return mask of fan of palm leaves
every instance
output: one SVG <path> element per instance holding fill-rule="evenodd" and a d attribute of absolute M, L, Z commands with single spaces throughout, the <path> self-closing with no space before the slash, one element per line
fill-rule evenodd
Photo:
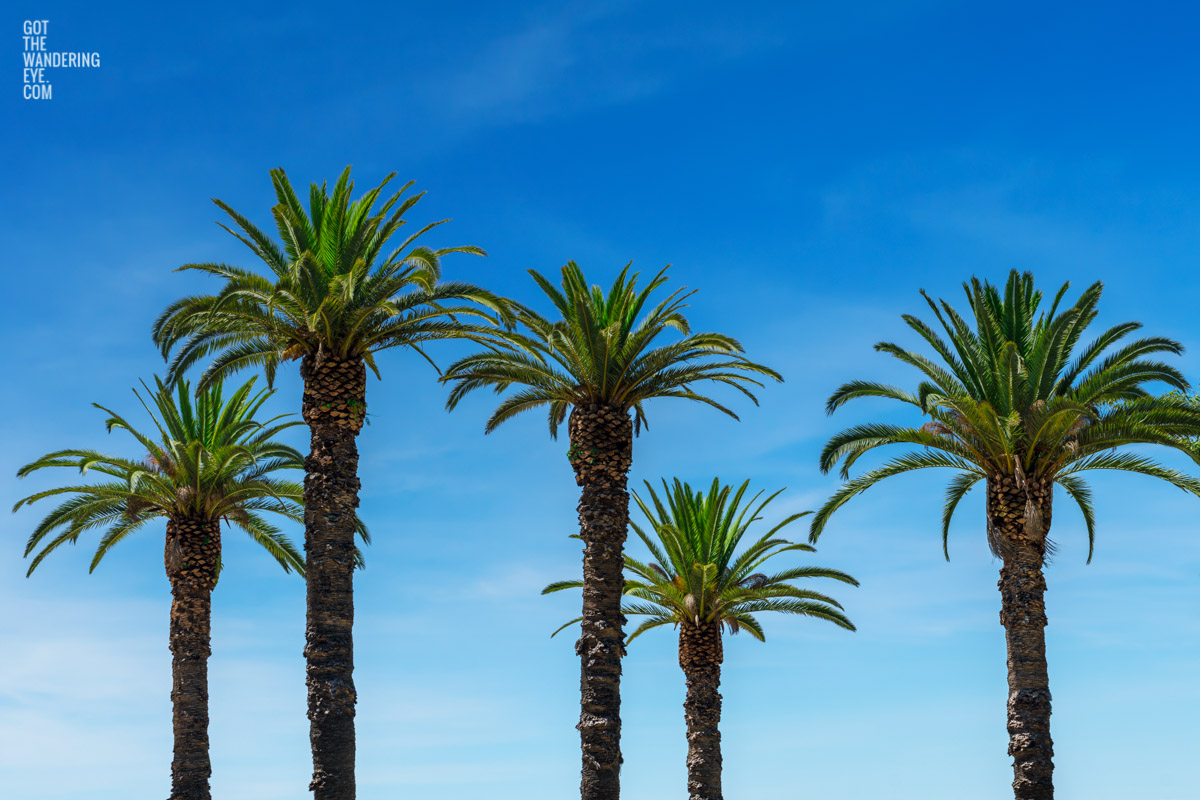
<path fill-rule="evenodd" d="M 706 494 L 677 479 L 670 485 L 663 481 L 665 504 L 647 481 L 648 502 L 635 492 L 634 498 L 649 524 L 649 532 L 635 523 L 630 523 L 653 559 L 643 562 L 626 554 L 625 596 L 637 600 L 622 607 L 622 614 L 646 617 L 627 639 L 628 643 L 650 629 L 667 625 L 700 626 L 708 623 L 726 627 L 731 634 L 745 630 L 761 642 L 766 637 L 756 615 L 765 611 L 794 614 L 827 620 L 849 630 L 855 629 L 837 601 L 822 593 L 792 585 L 793 581 L 814 578 L 829 578 L 858 586 L 856 579 L 841 571 L 819 567 L 795 567 L 768 574 L 760 571 L 768 560 L 788 551 L 814 552 L 812 545 L 787 541 L 778 535 L 785 527 L 811 513 L 807 511 L 788 516 L 738 552 L 750 527 L 782 490 L 761 499 L 762 491 L 746 498 L 749 480 L 734 489 L 715 479 Z M 542 594 L 583 586 L 582 581 L 561 581 L 547 585 Z M 554 634 L 581 620 L 577 618 L 560 627 Z"/>
<path fill-rule="evenodd" d="M 825 406 L 830 414 L 852 399 L 878 396 L 914 406 L 931 419 L 920 427 L 875 423 L 854 426 L 830 438 L 819 459 L 825 473 L 841 462 L 841 476 L 848 481 L 818 512 L 811 523 L 810 540 L 816 542 L 834 510 L 885 478 L 916 470 L 941 467 L 959 470 L 948 486 L 942 522 L 943 545 L 947 559 L 950 521 L 960 501 L 982 479 L 1005 476 L 1024 482 L 1034 478 L 1059 484 L 1080 507 L 1087 527 L 1089 562 L 1094 548 L 1094 513 L 1091 490 L 1080 474 L 1101 469 L 1135 472 L 1163 479 L 1186 491 L 1200 495 L 1200 481 L 1137 453 L 1113 451 L 1125 445 L 1158 444 L 1200 457 L 1191 440 L 1200 433 L 1200 408 L 1179 396 L 1153 396 L 1145 386 L 1156 381 L 1185 393 L 1188 385 L 1177 369 L 1155 358 L 1158 354 L 1179 355 L 1184 348 L 1166 337 L 1129 337 L 1142 326 L 1136 322 L 1117 323 L 1083 345 L 1083 335 L 1095 318 L 1103 284 L 1092 284 L 1072 306 L 1059 310 L 1069 285 L 1065 283 L 1045 310 L 1041 292 L 1034 289 L 1032 273 L 1012 272 L 1003 291 L 976 278 L 964 284 L 973 326 L 946 301 L 936 302 L 922 292 L 943 333 L 916 317 L 904 314 L 903 320 L 935 352 L 932 358 L 885 341 L 875 347 L 919 371 L 923 377 L 914 391 L 870 381 L 851 381 L 834 392 Z M 850 468 L 874 448 L 893 444 L 915 445 L 920 448 L 850 480 Z M 989 533 L 993 553 L 999 545 Z"/>
<path fill-rule="evenodd" d="M 182 342 L 169 368 L 170 379 L 212 354 L 216 356 L 200 378 L 200 388 L 240 369 L 262 367 L 270 384 L 281 361 L 312 355 L 343 360 L 361 358 L 378 375 L 374 354 L 392 347 L 410 347 L 428 359 L 421 343 L 444 338 L 469 338 L 499 322 L 512 323 L 506 301 L 470 283 L 441 280 L 441 259 L 452 252 L 485 255 L 479 247 L 428 248 L 417 239 L 448 220 L 429 223 L 393 246 L 389 244 L 406 226 L 404 216 L 425 193 L 404 196 L 412 181 L 386 199 L 377 210 L 374 206 L 394 174 L 356 200 L 350 200 L 354 185 L 347 166 L 329 194 L 326 184 L 311 186 L 308 210 L 304 209 L 282 168 L 270 171 L 278 203 L 272 210 L 279 237 L 278 242 L 224 202 L 214 201 L 232 220 L 236 227 L 220 226 L 247 245 L 271 272 L 267 276 L 239 267 L 215 263 L 188 264 L 179 269 L 204 271 L 226 281 L 217 295 L 184 297 L 170 305 L 157 319 L 152 333 L 165 358 Z M 481 318 L 491 324 L 477 327 L 461 318 Z"/>
<path fill-rule="evenodd" d="M 747 359 L 738 340 L 719 333 L 693 333 L 683 311 L 692 292 L 682 288 L 650 307 L 651 294 L 667 281 L 665 268 L 639 289 L 639 273 L 630 274 L 631 264 L 623 268 L 606 294 L 600 286 L 589 286 L 580 267 L 573 260 L 562 267 L 560 288 L 532 269 L 530 274 L 562 317 L 554 322 L 525 306 L 517 306 L 517 319 L 529 332 L 496 331 L 493 345 L 487 351 L 461 359 L 447 369 L 441 380 L 454 384 L 446 405 L 452 410 L 470 391 L 487 386 L 500 393 L 515 385 L 522 388 L 501 402 L 485 424 L 488 432 L 523 411 L 547 406 L 549 427 L 553 437 L 571 406 L 602 404 L 634 412 L 635 432 L 645 424 L 643 402 L 655 397 L 678 397 L 705 403 L 737 419 L 735 412 L 691 387 L 707 380 L 732 386 L 758 404 L 748 385 L 763 386 L 754 376 L 765 376 L 782 382 L 778 372 Z M 673 343 L 657 344 L 658 338 L 670 328 L 684 336 Z"/>
<path fill-rule="evenodd" d="M 279 416 L 260 422 L 253 419 L 271 391 L 253 392 L 253 377 L 225 399 L 220 381 L 212 384 L 193 401 L 189 383 L 181 380 L 172 386 L 156 377 L 154 390 L 142 383 L 150 404 L 137 390 L 133 390 L 153 421 L 154 432 L 142 432 L 123 416 L 99 404 L 93 404 L 108 414 L 107 430 L 121 429 L 130 434 L 147 455 L 141 461 L 86 449 L 68 449 L 51 452 L 18 470 L 19 478 L 49 467 L 68 467 L 104 476 L 101 481 L 47 489 L 18 501 L 12 510 L 48 497 L 68 496 L 36 526 L 25 547 L 26 557 L 40 547 L 27 572 L 31 574 L 46 557 L 66 542 L 74 543 L 88 530 L 105 529 L 89 568 L 93 570 L 114 546 L 155 519 L 180 516 L 223 521 L 246 532 L 285 568 L 303 572 L 304 560 L 289 539 L 263 517 L 262 512 L 275 513 L 294 521 L 302 522 L 301 485 L 274 476 L 280 470 L 303 469 L 303 460 L 296 450 L 275 440 L 280 431 L 301 423 Z"/>

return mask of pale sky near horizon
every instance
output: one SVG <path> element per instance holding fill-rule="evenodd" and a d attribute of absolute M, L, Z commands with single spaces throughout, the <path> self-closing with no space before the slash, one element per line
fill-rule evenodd
<path fill-rule="evenodd" d="M 1186 3 L 777 3 L 737 12 L 719 2 L 361 4 L 310 9 L 287 3 L 109 4 L 16 1 L 2 15 L 11 54 L 4 108 L 0 231 L 8 254 L 0 497 L 6 504 L 71 474 L 15 479 L 17 467 L 52 449 L 80 445 L 136 455 L 90 403 L 138 413 L 130 388 L 164 368 L 148 334 L 155 315 L 175 297 L 216 288 L 202 276 L 171 272 L 191 260 L 254 264 L 243 247 L 217 227 L 213 196 L 269 225 L 270 167 L 283 166 L 299 187 L 353 167 L 360 192 L 394 170 L 429 193 L 409 215 L 414 224 L 453 216 L 429 243 L 482 245 L 490 257 L 446 259 L 445 273 L 537 305 L 528 267 L 553 275 L 568 258 L 605 286 L 626 262 L 697 290 L 688 313 L 695 328 L 730 333 L 787 379 L 760 391 L 760 408 L 726 392 L 742 422 L 669 400 L 647 405 L 650 427 L 636 442 L 631 487 L 666 476 L 706 485 L 714 476 L 782 494 L 769 521 L 820 504 L 839 484 L 816 468 L 822 442 L 857 421 L 907 418 L 884 402 L 860 401 L 827 418 L 822 405 L 833 388 L 855 377 L 914 385 L 914 375 L 870 348 L 881 339 L 915 344 L 899 315 L 926 311 L 918 289 L 961 303 L 961 283 L 974 275 L 1001 283 L 1011 268 L 1032 270 L 1044 290 L 1106 282 L 1097 328 L 1133 318 L 1189 347 L 1175 362 L 1194 383 L 1200 378 L 1197 10 Z M 449 415 L 435 373 L 418 355 L 395 352 L 380 359 L 385 380 L 367 385 L 372 421 L 361 437 L 362 512 L 376 536 L 356 585 L 359 799 L 560 800 L 578 791 L 578 666 L 570 636 L 548 637 L 577 608 L 577 595 L 538 596 L 545 583 L 579 574 L 575 487 L 562 440 L 551 441 L 539 412 L 482 435 L 492 396 L 480 393 Z M 796 560 L 850 571 L 863 586 L 827 585 L 860 629 L 853 634 L 817 621 L 763 617 L 768 641 L 728 640 L 723 685 L 726 796 L 1000 800 L 1011 796 L 996 561 L 987 553 L 978 493 L 960 507 L 947 564 L 939 546 L 943 476 L 929 472 L 882 484 L 837 513 L 814 554 Z M 1199 784 L 1200 500 L 1146 477 L 1115 475 L 1095 479 L 1099 535 L 1090 566 L 1079 512 L 1060 496 L 1052 534 L 1061 547 L 1046 573 L 1057 796 L 1060 800 L 1195 800 Z M 18 800 L 123 800 L 167 794 L 171 751 L 170 664 L 161 528 L 148 528 L 87 575 L 94 540 L 55 555 L 27 581 L 21 547 L 46 504 L 0 520 L 0 797 Z M 303 675 L 303 586 L 242 537 L 226 535 L 226 571 L 215 594 L 210 690 L 214 796 L 227 800 L 304 799 L 310 771 Z M 624 667 L 624 796 L 632 800 L 685 797 L 683 683 L 670 630 L 635 641 Z M 101 67 L 51 70 L 52 100 L 22 100 L 17 61 L 24 19 L 47 19 L 50 50 L 100 52 Z M 299 377 L 283 371 L 270 410 L 296 411 Z M 429 351 L 443 365 L 463 349 L 449 344 Z"/>

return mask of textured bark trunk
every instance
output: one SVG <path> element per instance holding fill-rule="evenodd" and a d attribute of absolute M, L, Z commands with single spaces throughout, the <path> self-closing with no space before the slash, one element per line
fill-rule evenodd
<path fill-rule="evenodd" d="M 355 796 L 355 736 L 354 723 L 356 695 L 353 679 L 353 585 L 356 509 L 359 503 L 358 456 L 356 438 L 365 418 L 365 366 L 361 360 L 338 360 L 306 355 L 301 366 L 304 388 L 303 416 L 311 432 L 311 448 L 305 463 L 306 473 L 304 486 L 307 619 L 305 656 L 307 660 L 308 712 L 314 771 L 310 787 L 316 800 L 352 800 Z"/>
<path fill-rule="evenodd" d="M 631 464 L 633 431 L 628 411 L 601 405 L 574 407 L 569 419 L 570 458 L 581 493 L 579 508 L 580 532 L 585 545 L 583 564 L 583 611 L 582 632 L 575 649 L 581 658 L 581 718 L 577 727 L 581 735 L 582 757 L 581 800 L 615 800 L 619 797 L 620 753 L 620 683 L 624 617 L 620 612 L 623 587 L 623 545 L 626 537 L 629 513 L 627 474 Z"/>
<path fill-rule="evenodd" d="M 688 745 L 687 763 L 689 800 L 723 800 L 720 722 L 722 699 L 719 689 L 723 650 L 720 626 L 716 624 L 703 624 L 699 626 L 680 626 L 679 662 L 686 679 L 687 693 L 684 705 Z"/>
<path fill-rule="evenodd" d="M 172 689 L 174 749 L 170 800 L 210 800 L 210 775 L 207 661 L 211 651 L 211 593 L 214 586 L 221 551 L 219 522 L 196 518 L 173 518 L 168 520 L 165 551 L 165 564 L 173 598 L 170 620 L 170 648 L 172 655 Z"/>
<path fill-rule="evenodd" d="M 1051 800 L 1053 796 L 1053 745 L 1050 732 L 1051 703 L 1045 645 L 1046 614 L 1044 600 L 1046 585 L 1042 570 L 1046 549 L 1046 536 L 1051 525 L 1052 483 L 1031 479 L 1008 477 L 988 479 L 988 511 L 990 537 L 1003 562 L 998 583 L 1002 601 L 1000 618 L 1006 634 L 1009 691 L 1008 708 L 1009 755 L 1014 758 L 1014 797 L 1018 800 Z"/>

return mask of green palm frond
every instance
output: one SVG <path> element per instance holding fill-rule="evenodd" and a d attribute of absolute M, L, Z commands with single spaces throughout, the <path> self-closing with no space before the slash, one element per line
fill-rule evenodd
<path fill-rule="evenodd" d="M 838 490 L 813 516 L 810 528 L 809 541 L 815 543 L 819 538 L 831 515 L 846 502 L 887 478 L 913 471 L 932 468 L 949 468 L 971 473 L 977 472 L 971 463 L 961 458 L 933 451 L 926 450 L 910 453 L 890 460 L 882 466 L 849 481 Z"/>
<path fill-rule="evenodd" d="M 971 470 L 958 473 L 953 477 L 947 487 L 945 503 L 943 513 L 942 527 L 943 549 L 945 558 L 949 562 L 949 551 L 948 546 L 950 525 L 954 514 L 960 502 L 978 482 L 985 479 L 984 474 Z"/>

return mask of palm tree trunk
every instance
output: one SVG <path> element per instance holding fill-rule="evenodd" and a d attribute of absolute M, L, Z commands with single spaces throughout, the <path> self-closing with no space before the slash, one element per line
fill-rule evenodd
<path fill-rule="evenodd" d="M 684 705 L 688 745 L 687 763 L 689 800 L 723 800 L 721 741 L 719 727 L 723 697 L 719 692 L 723 650 L 720 625 L 707 623 L 699 626 L 680 626 L 679 662 L 686 679 L 687 693 Z"/>
<path fill-rule="evenodd" d="M 618 800 L 620 784 L 620 685 L 624 616 L 620 613 L 623 587 L 623 549 L 629 518 L 629 496 L 626 489 L 632 454 L 632 424 L 627 410 L 596 404 L 574 407 L 568 423 L 571 447 L 569 457 L 582 493 L 578 508 L 581 538 L 584 542 L 582 632 L 575 649 L 581 658 L 581 716 L 577 728 L 581 734 L 582 759 L 581 800 Z"/>
<path fill-rule="evenodd" d="M 170 620 L 170 648 L 172 655 L 172 689 L 174 749 L 170 800 L 211 800 L 209 781 L 211 774 L 208 733 L 208 692 L 207 661 L 211 652 L 211 597 L 220 556 L 220 535 L 219 520 L 182 517 L 168 519 L 165 552 L 165 565 L 173 596 Z"/>
<path fill-rule="evenodd" d="M 1052 484 L 1030 480 L 1022 488 L 1023 478 L 989 479 L 988 511 L 991 539 L 1003 562 L 998 583 L 1002 601 L 1000 618 L 1006 634 L 1009 691 L 1008 708 L 1009 755 L 1014 758 L 1014 797 L 1018 800 L 1053 800 L 1053 744 L 1050 732 L 1051 701 L 1045 643 L 1046 613 L 1044 599 L 1046 584 L 1042 570 L 1051 520 Z"/>
<path fill-rule="evenodd" d="M 311 449 L 305 463 L 306 473 L 304 488 L 307 619 L 305 656 L 307 660 L 308 712 L 314 771 L 310 787 L 316 800 L 352 800 L 355 796 L 355 736 L 354 723 L 356 695 L 353 679 L 353 584 L 356 512 L 359 491 L 357 438 L 365 415 L 365 368 L 362 361 L 308 355 L 302 362 L 301 373 L 305 383 L 303 416 L 311 431 Z"/>

